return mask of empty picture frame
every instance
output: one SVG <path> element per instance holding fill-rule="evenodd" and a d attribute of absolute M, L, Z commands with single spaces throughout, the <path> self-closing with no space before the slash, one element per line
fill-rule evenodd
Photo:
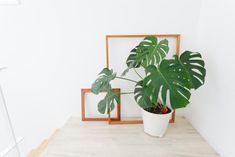
<path fill-rule="evenodd" d="M 155 36 L 159 38 L 159 39 L 163 39 L 165 38 L 169 40 L 169 45 L 170 49 L 169 54 L 168 56 L 173 57 L 169 55 L 179 55 L 180 47 L 180 34 L 144 34 L 142 35 L 106 35 L 106 67 L 112 69 L 119 74 L 126 68 L 126 64 L 125 63 L 131 49 L 135 47 L 144 37 L 149 36 Z M 122 113 L 121 118 L 127 115 L 130 115 L 130 117 L 136 117 L 134 112 L 140 112 L 140 110 L 138 106 L 134 100 L 133 95 L 130 96 L 126 95 L 122 97 L 122 105 L 120 108 L 122 109 Z M 116 86 L 120 88 L 125 92 L 129 92 L 128 89 L 132 89 L 134 88 L 134 84 L 132 85 L 127 83 L 123 81 L 118 81 L 118 82 L 114 80 L 113 83 Z M 113 121 L 110 117 L 109 122 L 111 124 L 139 124 L 143 123 L 142 120 L 127 120 Z M 172 124 L 175 120 L 175 110 L 172 115 L 172 117 L 170 121 Z M 131 73 L 130 74 L 133 78 L 134 73 L 130 72 L 127 74 Z M 121 43 L 123 45 L 118 45 Z M 129 112 L 131 111 L 132 113 Z"/>
<path fill-rule="evenodd" d="M 87 93 L 91 93 L 91 89 L 89 88 L 82 88 L 81 91 L 81 111 L 82 121 L 110 121 L 108 120 L 116 121 L 120 121 L 121 117 L 121 111 L 120 106 L 122 105 L 118 104 L 116 106 L 116 117 L 112 117 L 111 113 L 109 113 L 107 117 L 87 117 L 86 114 L 86 105 L 85 96 Z M 113 88 L 113 91 L 119 93 L 119 98 L 120 100 L 120 95 L 121 89 L 119 88 Z M 96 103 L 95 105 L 97 105 Z"/>

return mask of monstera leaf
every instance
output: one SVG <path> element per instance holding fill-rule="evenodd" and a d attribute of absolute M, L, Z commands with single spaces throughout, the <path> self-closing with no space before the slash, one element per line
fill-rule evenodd
<path fill-rule="evenodd" d="M 131 50 L 130 54 L 127 59 L 126 63 L 128 68 L 124 70 L 124 73 L 123 71 L 122 76 L 126 75 L 127 72 L 132 68 L 139 68 L 141 65 L 141 60 L 140 60 L 136 58 L 140 58 L 141 52 L 141 48 L 140 50 L 139 46 L 136 46 L 135 48 Z"/>
<path fill-rule="evenodd" d="M 106 112 L 107 113 L 111 112 L 114 109 L 115 105 L 115 101 L 118 104 L 120 104 L 120 100 L 118 95 L 119 94 L 111 90 L 109 90 L 103 100 L 101 100 L 98 104 L 98 111 L 103 114 Z"/>
<path fill-rule="evenodd" d="M 92 85 L 92 93 L 97 94 L 99 94 L 101 92 L 107 91 L 111 89 L 110 81 L 114 79 L 115 79 L 116 75 L 116 73 L 113 73 L 113 70 L 109 70 L 108 68 L 104 68 L 99 74 L 99 76 Z"/>
<path fill-rule="evenodd" d="M 139 46 L 136 46 L 135 48 L 131 50 L 130 54 L 127 59 L 126 63 L 128 67 L 133 67 L 137 68 L 140 67 L 141 63 L 141 60 L 139 60 L 141 54 L 141 50 Z"/>
<path fill-rule="evenodd" d="M 143 41 L 141 41 L 139 45 L 134 48 L 130 53 L 130 54 L 127 59 L 126 63 L 128 68 L 123 72 L 123 76 L 124 75 L 132 68 L 137 68 L 141 66 L 145 67 L 145 68 L 149 65 L 158 65 L 165 57 L 169 50 L 168 44 L 168 40 L 164 39 L 159 42 L 158 41 L 157 37 L 151 36 L 147 36 L 149 37 L 145 37 Z"/>
<path fill-rule="evenodd" d="M 206 71 L 204 67 L 205 65 L 204 61 L 203 61 L 200 53 L 196 52 L 185 51 L 180 57 L 179 60 L 182 66 L 187 72 L 187 74 L 190 79 L 190 88 L 192 89 L 196 89 L 200 87 L 200 86 L 204 84 L 205 79 Z"/>
<path fill-rule="evenodd" d="M 140 106 L 141 107 L 145 109 L 145 108 L 152 107 L 153 101 L 150 96 L 151 94 L 152 96 L 152 88 L 147 87 L 149 86 L 144 86 L 143 83 L 143 81 L 139 81 L 136 85 L 134 92 L 135 94 L 135 99 L 136 101 Z"/>
<path fill-rule="evenodd" d="M 169 92 L 170 104 L 173 109 L 178 108 L 184 107 L 189 103 L 189 99 L 191 95 L 189 91 L 190 85 L 186 72 L 182 67 L 176 57 L 175 59 L 167 60 L 163 60 L 158 69 L 155 65 L 151 65 L 146 68 L 147 76 L 144 78 L 143 83 L 140 89 L 138 89 L 144 91 L 148 90 L 149 96 L 150 101 L 155 104 L 157 101 L 158 97 L 161 97 L 163 104 L 166 105 L 167 96 L 168 90 Z M 145 105 L 140 103 L 144 102 L 139 100 L 144 97 L 142 95 L 138 95 L 138 92 L 135 92 L 136 99 L 138 104 L 141 106 Z M 145 97 L 144 99 L 148 101 Z"/>
<path fill-rule="evenodd" d="M 165 57 L 169 50 L 168 44 L 168 40 L 167 39 L 161 40 L 158 44 L 158 39 L 156 37 L 152 36 L 147 36 L 139 45 L 140 47 L 143 52 L 141 53 L 145 54 L 144 56 L 142 55 L 141 57 L 144 57 L 143 62 L 143 66 L 146 67 L 149 65 L 158 65 Z"/>

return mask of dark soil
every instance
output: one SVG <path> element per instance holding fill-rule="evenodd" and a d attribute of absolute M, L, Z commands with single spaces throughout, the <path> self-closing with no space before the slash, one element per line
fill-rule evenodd
<path fill-rule="evenodd" d="M 144 109 L 145 111 L 156 114 L 163 114 L 161 111 L 161 109 L 157 106 L 153 106 L 155 107 L 151 107 Z M 167 109 L 167 113 L 163 113 L 166 114 L 167 114 L 171 112 L 171 109 L 167 107 L 168 111 Z"/>

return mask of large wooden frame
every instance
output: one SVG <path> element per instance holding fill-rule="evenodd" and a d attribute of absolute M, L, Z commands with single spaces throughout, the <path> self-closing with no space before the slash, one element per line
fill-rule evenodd
<path fill-rule="evenodd" d="M 91 89 L 89 88 L 82 88 L 81 91 L 81 105 L 82 121 L 111 121 L 109 120 L 116 121 L 120 121 L 121 119 L 121 110 L 120 106 L 122 105 L 118 104 L 117 105 L 117 117 L 113 118 L 111 117 L 110 113 L 109 113 L 107 118 L 102 118 L 94 117 L 90 118 L 92 117 L 86 117 L 85 104 L 85 94 L 87 93 L 91 93 Z M 119 92 L 119 98 L 121 101 L 120 95 L 121 89 L 119 88 L 113 88 L 113 91 L 117 92 L 118 94 Z"/>
<path fill-rule="evenodd" d="M 148 36 L 165 37 L 172 37 L 176 38 L 176 55 L 179 55 L 180 51 L 180 34 L 141 34 L 139 35 L 106 35 L 106 67 L 109 68 L 109 39 L 112 38 L 139 38 Z M 120 119 L 120 121 L 113 121 L 113 120 L 109 115 L 108 122 L 109 120 L 109 124 L 141 124 L 144 122 L 141 120 L 131 120 L 125 121 L 121 120 L 121 116 Z M 175 121 L 175 111 L 174 111 L 171 118 L 170 123 L 174 123 Z M 121 111 L 121 105 L 120 107 L 120 113 Z"/>

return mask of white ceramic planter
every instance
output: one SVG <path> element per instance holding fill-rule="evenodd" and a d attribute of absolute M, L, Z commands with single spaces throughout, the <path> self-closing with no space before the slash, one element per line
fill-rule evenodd
<path fill-rule="evenodd" d="M 167 114 L 156 114 L 148 112 L 143 109 L 142 110 L 142 115 L 144 128 L 144 132 L 152 136 L 161 137 L 165 134 L 167 128 L 173 111 L 171 109 L 171 112 Z"/>

